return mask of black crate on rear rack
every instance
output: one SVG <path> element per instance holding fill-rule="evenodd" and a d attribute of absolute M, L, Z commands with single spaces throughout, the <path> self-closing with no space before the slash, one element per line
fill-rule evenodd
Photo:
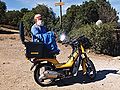
<path fill-rule="evenodd" d="M 44 44 L 41 42 L 25 42 L 26 52 L 26 54 L 25 54 L 27 58 L 43 58 L 44 56 L 44 51 L 45 53 L 44 48 Z"/>

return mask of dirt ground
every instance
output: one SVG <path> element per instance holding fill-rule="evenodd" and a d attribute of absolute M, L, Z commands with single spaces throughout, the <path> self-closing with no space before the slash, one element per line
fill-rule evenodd
<path fill-rule="evenodd" d="M 0 34 L 0 90 L 120 90 L 120 57 L 114 57 L 103 55 L 101 55 L 95 54 L 91 52 L 88 54 L 94 63 L 97 71 L 97 75 L 95 79 L 96 80 L 91 81 L 91 82 L 89 81 L 85 83 L 82 82 L 83 79 L 80 71 L 79 71 L 77 76 L 72 78 L 66 79 L 62 81 L 57 83 L 53 86 L 46 87 L 42 87 L 37 84 L 36 83 L 33 78 L 33 71 L 30 71 L 30 68 L 32 64 L 28 61 L 26 59 L 24 53 L 24 44 L 23 46 L 20 40 L 18 34 Z M 61 51 L 60 55 L 57 57 L 61 63 L 63 60 L 63 62 L 67 61 L 67 57 L 68 57 L 71 51 L 71 48 L 69 47 L 65 47 L 59 44 Z"/>

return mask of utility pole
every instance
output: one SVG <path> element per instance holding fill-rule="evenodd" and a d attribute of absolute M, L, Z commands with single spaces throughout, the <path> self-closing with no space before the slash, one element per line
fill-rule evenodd
<path fill-rule="evenodd" d="M 63 0 L 59 0 L 61 1 L 58 3 L 55 3 L 55 6 L 60 6 L 60 29 L 62 29 L 62 7 L 64 4 L 62 1 Z"/>
<path fill-rule="evenodd" d="M 60 4 L 60 27 L 62 30 L 62 6 Z M 62 0 L 59 1 L 62 2 Z"/>

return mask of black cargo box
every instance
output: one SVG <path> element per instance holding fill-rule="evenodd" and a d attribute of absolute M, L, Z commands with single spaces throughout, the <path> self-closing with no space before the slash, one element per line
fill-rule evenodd
<path fill-rule="evenodd" d="M 45 53 L 44 48 L 44 44 L 41 42 L 25 42 L 26 52 L 26 54 L 25 54 L 27 58 L 43 58 L 44 56 L 44 51 Z"/>

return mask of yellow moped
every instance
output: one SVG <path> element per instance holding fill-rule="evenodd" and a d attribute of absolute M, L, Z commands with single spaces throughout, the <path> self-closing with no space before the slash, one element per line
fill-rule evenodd
<path fill-rule="evenodd" d="M 82 67 L 83 75 L 87 76 L 91 79 L 94 79 L 96 75 L 96 70 L 94 65 L 92 61 L 90 60 L 85 51 L 85 43 L 88 43 L 85 37 L 83 36 L 78 37 L 78 38 L 62 42 L 63 45 L 70 45 L 72 48 L 72 52 L 68 58 L 68 60 L 64 63 L 59 63 L 55 56 L 55 53 L 49 53 L 47 49 L 45 48 L 43 43 L 41 42 L 25 42 L 24 33 L 23 28 L 20 28 L 20 36 L 22 41 L 26 48 L 26 50 L 25 54 L 28 60 L 32 62 L 33 63 L 33 67 L 32 65 L 31 70 L 35 67 L 34 74 L 34 78 L 37 84 L 42 85 L 40 86 L 45 86 L 53 84 L 57 80 L 58 80 L 71 77 L 76 76 L 79 70 L 80 64 Z M 60 36 L 64 38 L 65 38 L 64 34 L 63 36 Z M 63 38 L 62 40 L 64 40 Z"/>

